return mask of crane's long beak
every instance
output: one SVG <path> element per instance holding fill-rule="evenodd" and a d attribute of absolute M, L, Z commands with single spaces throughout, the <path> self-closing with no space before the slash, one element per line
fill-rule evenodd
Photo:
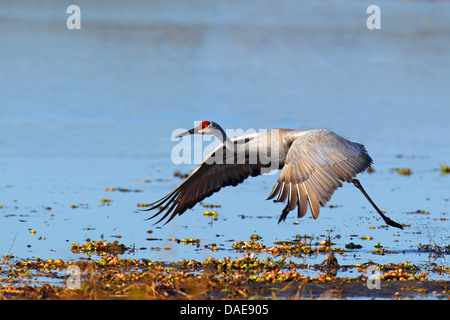
<path fill-rule="evenodd" d="M 191 129 L 180 134 L 175 137 L 175 138 L 179 138 L 183 136 L 190 135 L 195 133 L 195 128 Z"/>

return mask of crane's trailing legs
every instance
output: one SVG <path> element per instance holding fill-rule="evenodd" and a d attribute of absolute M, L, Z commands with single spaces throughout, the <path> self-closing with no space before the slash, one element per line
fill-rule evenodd
<path fill-rule="evenodd" d="M 403 229 L 403 226 L 400 224 L 392 220 L 383 214 L 381 210 L 379 209 L 366 192 L 360 183 L 358 179 L 353 179 L 351 182 L 358 188 L 372 205 L 375 209 L 377 212 L 388 225 L 402 229 Z"/>

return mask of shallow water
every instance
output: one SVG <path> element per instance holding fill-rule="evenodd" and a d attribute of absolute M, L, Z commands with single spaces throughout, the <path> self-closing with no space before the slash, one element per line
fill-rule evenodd
<path fill-rule="evenodd" d="M 378 263 L 405 262 L 426 266 L 432 263 L 448 266 L 448 255 L 435 255 L 417 250 L 418 243 L 449 246 L 449 174 L 441 175 L 440 164 L 450 164 L 450 142 L 447 138 L 450 113 L 448 82 L 450 74 L 450 12 L 448 4 L 437 2 L 382 2 L 382 29 L 370 31 L 365 26 L 367 4 L 356 2 L 284 2 L 276 6 L 270 1 L 247 2 L 229 1 L 159 2 L 79 1 L 82 13 L 82 30 L 67 30 L 65 21 L 67 4 L 56 1 L 2 3 L 0 13 L 0 69 L 2 73 L 0 80 L 0 252 L 24 259 L 34 257 L 46 258 L 79 259 L 69 248 L 72 243 L 93 240 L 118 241 L 137 249 L 129 256 L 167 261 L 243 255 L 232 250 L 232 244 L 239 240 L 247 241 L 253 233 L 262 236 L 261 242 L 270 247 L 274 241 L 293 240 L 297 234 L 315 236 L 319 242 L 330 235 L 341 248 L 351 241 L 364 247 L 338 258 L 339 263 L 351 265 L 370 260 Z M 378 205 L 391 219 L 411 226 L 401 230 L 386 228 L 365 198 L 352 185 L 346 185 L 335 193 L 329 204 L 337 208 L 323 208 L 317 221 L 308 216 L 298 221 L 292 212 L 285 223 L 276 224 L 283 205 L 265 201 L 277 176 L 271 175 L 250 179 L 236 188 L 225 188 L 204 202 L 219 205 L 217 220 L 204 217 L 205 208 L 198 206 L 164 226 L 153 226 L 151 221 L 145 221 L 149 214 L 138 210 L 137 204 L 154 202 L 182 182 L 172 174 L 176 171 L 187 173 L 195 168 L 195 164 L 174 165 L 171 161 L 171 152 L 176 142 L 170 140 L 174 129 L 192 127 L 195 120 L 215 120 L 225 128 L 260 129 L 279 127 L 304 129 L 325 128 L 365 145 L 374 160 L 374 173 L 360 175 L 360 181 Z M 377 242 L 397 254 L 375 255 L 371 253 Z M 200 247 L 173 242 L 172 238 L 200 239 Z M 392 168 L 410 168 L 414 173 L 409 176 L 399 175 Z M 111 187 L 120 187 L 141 192 L 105 191 Z M 303 258 L 309 263 L 320 263 L 324 256 Z M 203 247 L 214 242 L 221 250 L 214 252 Z M 420 209 L 430 214 L 411 214 Z"/>

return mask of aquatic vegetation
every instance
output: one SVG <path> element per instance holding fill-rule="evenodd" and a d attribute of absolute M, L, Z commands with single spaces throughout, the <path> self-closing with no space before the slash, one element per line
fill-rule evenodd
<path fill-rule="evenodd" d="M 206 204 L 202 202 L 198 203 L 205 208 L 220 208 L 221 206 L 222 205 L 210 204 Z"/>
<path fill-rule="evenodd" d="M 239 250 L 250 250 L 256 252 L 262 252 L 266 251 L 266 246 L 263 244 L 258 242 L 252 241 L 245 241 L 247 242 L 241 241 L 237 241 L 237 242 L 233 244 L 233 248 Z"/>
<path fill-rule="evenodd" d="M 345 245 L 346 250 L 347 249 L 361 249 L 362 247 L 362 245 L 356 244 L 355 244 L 352 242 L 351 242 Z"/>
<path fill-rule="evenodd" d="M 417 273 L 420 269 L 420 268 L 407 262 L 403 263 L 395 264 L 388 264 L 381 267 L 381 270 L 386 270 L 388 271 L 381 276 L 381 280 L 388 281 L 396 280 L 400 281 L 404 281 L 408 280 L 413 281 L 420 281 L 427 280 L 428 276 L 428 272 Z"/>
<path fill-rule="evenodd" d="M 142 190 L 136 189 L 120 188 L 109 187 L 105 188 L 105 191 L 114 192 L 112 191 L 127 192 L 142 192 Z"/>
<path fill-rule="evenodd" d="M 367 269 L 375 263 L 371 262 L 349 265 L 340 265 L 335 255 L 345 253 L 339 248 L 333 248 L 329 237 L 322 242 L 303 241 L 308 238 L 298 236 L 298 242 L 268 247 L 257 241 L 237 241 L 232 245 L 233 249 L 243 251 L 242 256 L 233 259 L 229 256 L 221 259 L 210 257 L 202 261 L 184 259 L 170 263 L 146 259 L 120 258 L 119 255 L 130 248 L 116 242 L 90 241 L 81 245 L 74 243 L 69 247 L 77 252 L 101 252 L 100 259 L 69 261 L 36 258 L 23 261 L 14 261 L 11 255 L 0 260 L 0 281 L 2 285 L 0 293 L 1 298 L 17 299 L 21 298 L 32 299 L 150 299 L 247 299 L 276 298 L 276 294 L 283 296 L 289 290 L 289 296 L 296 297 L 303 296 L 306 288 L 317 295 L 329 294 L 330 287 L 320 287 L 324 284 L 346 286 L 346 290 L 361 291 L 368 278 Z M 392 297 L 397 298 L 401 296 L 398 292 L 409 292 L 413 290 L 423 293 L 431 288 L 444 297 L 450 297 L 449 282 L 427 282 L 429 272 L 450 273 L 449 267 L 435 266 L 424 273 L 419 266 L 406 262 L 401 263 L 375 264 L 381 272 L 380 278 L 384 286 L 393 283 L 415 283 L 405 288 L 398 286 Z M 321 264 L 296 263 L 285 259 L 290 255 L 282 255 L 279 260 L 269 256 L 259 257 L 260 254 L 276 252 L 291 253 L 296 251 L 328 255 Z M 70 267 L 79 268 L 81 277 L 79 289 L 71 289 L 64 285 L 68 275 L 65 271 Z M 352 269 L 360 275 L 350 278 L 336 276 L 340 271 Z M 191 244 L 200 243 L 198 239 L 174 239 L 179 243 Z M 53 284 L 36 282 L 36 278 L 45 279 L 53 279 Z M 34 287 L 20 285 L 33 280 Z M 343 291 L 338 291 L 338 297 L 343 298 Z M 377 243 L 375 248 L 382 250 L 381 244 Z M 365 292 L 370 296 L 374 291 L 369 290 Z M 290 291 L 291 285 L 294 291 Z"/>
<path fill-rule="evenodd" d="M 212 212 L 208 210 L 204 212 L 204 216 L 207 217 L 209 217 L 216 218 L 218 215 L 217 211 L 212 211 Z"/>
<path fill-rule="evenodd" d="M 418 210 L 411 212 L 406 212 L 409 214 L 420 214 L 429 215 L 430 213 L 429 211 L 425 211 L 425 210 L 418 209 Z"/>
<path fill-rule="evenodd" d="M 374 168 L 372 167 L 368 167 L 370 168 L 367 168 L 366 172 L 370 174 L 375 172 Z"/>
<path fill-rule="evenodd" d="M 177 238 L 171 238 L 170 241 L 175 241 L 173 242 L 181 243 L 187 245 L 194 245 L 199 246 L 200 244 L 200 239 L 190 238 L 179 239 Z"/>
<path fill-rule="evenodd" d="M 140 208 L 150 207 L 152 205 L 144 203 L 143 203 L 139 203 L 136 205 Z"/>
<path fill-rule="evenodd" d="M 88 205 L 83 203 L 81 203 L 77 205 L 73 204 L 69 207 L 71 207 L 71 209 L 80 208 L 88 208 Z"/>
<path fill-rule="evenodd" d="M 407 168 L 393 168 L 392 170 L 396 171 L 399 175 L 403 175 L 408 176 L 412 174 L 414 172 L 411 169 Z"/>
<path fill-rule="evenodd" d="M 252 241 L 256 241 L 262 239 L 262 238 L 261 236 L 256 234 L 252 234 L 250 237 L 250 238 Z"/>
<path fill-rule="evenodd" d="M 392 251 L 385 249 L 379 242 L 375 244 L 375 250 L 372 251 L 373 254 L 377 254 L 382 255 L 390 253 L 397 253 L 399 252 Z"/>
<path fill-rule="evenodd" d="M 189 175 L 189 173 L 182 173 L 179 171 L 175 171 L 173 175 L 175 177 L 179 177 L 177 178 L 183 179 L 187 178 Z"/>
<path fill-rule="evenodd" d="M 320 266 L 328 268 L 338 268 L 339 266 L 338 260 L 336 258 L 333 253 L 332 251 L 328 256 L 320 265 Z"/>
<path fill-rule="evenodd" d="M 342 252 L 345 250 L 341 248 L 331 248 L 332 243 L 331 243 L 326 240 L 322 241 L 322 242 L 313 244 L 305 242 L 288 241 L 284 242 L 276 242 L 274 246 L 267 247 L 263 244 L 255 241 L 238 241 L 233 244 L 233 248 L 240 251 L 245 251 L 260 252 L 269 253 L 274 256 L 283 255 L 300 256 L 303 254 L 309 255 L 321 253 L 336 252 Z"/>
<path fill-rule="evenodd" d="M 353 268 L 351 266 L 340 267 L 332 252 L 321 265 L 296 264 L 292 262 L 286 263 L 284 259 L 276 261 L 272 258 L 260 258 L 252 252 L 236 259 L 227 258 L 219 259 L 210 257 L 202 261 L 184 259 L 173 263 L 160 262 L 147 259 L 124 259 L 108 253 L 99 260 L 65 262 L 60 259 L 13 261 L 11 256 L 4 259 L 3 264 L 8 264 L 8 270 L 0 272 L 4 276 L 0 280 L 3 284 L 0 295 L 4 298 L 59 299 L 113 298 L 118 299 L 168 298 L 203 299 L 234 299 L 273 298 L 274 293 L 280 294 L 289 288 L 292 283 L 295 289 L 306 286 L 321 293 L 329 289 L 315 285 L 326 283 L 362 290 L 367 279 L 367 268 L 374 263 L 357 264 L 353 267 L 361 275 L 353 278 L 337 278 L 337 271 L 342 268 Z M 429 272 L 422 272 L 418 266 L 405 262 L 396 264 L 376 265 L 381 271 L 380 280 L 386 283 L 415 282 L 414 288 L 432 288 L 439 291 L 441 295 L 450 296 L 448 282 L 435 283 L 427 281 Z M 37 277 L 65 281 L 64 271 L 72 265 L 80 269 L 81 281 L 79 288 L 71 289 L 62 285 L 44 283 L 33 287 L 15 285 L 24 281 L 32 281 Z M 313 269 L 318 271 L 316 276 L 307 275 L 301 271 Z M 432 272 L 450 272 L 446 267 L 436 267 Z M 325 268 L 332 271 L 321 272 Z"/>
<path fill-rule="evenodd" d="M 199 239 L 190 238 L 186 238 L 179 241 L 184 244 L 196 245 L 199 245 L 200 241 Z"/>
<path fill-rule="evenodd" d="M 108 242 L 104 242 L 101 240 L 99 241 L 93 241 L 87 242 L 82 245 L 77 243 L 73 243 L 69 248 L 75 253 L 94 253 L 98 255 L 106 255 L 107 253 L 118 254 L 122 254 L 131 248 L 121 244 L 119 244 L 117 240 L 112 243 Z"/>

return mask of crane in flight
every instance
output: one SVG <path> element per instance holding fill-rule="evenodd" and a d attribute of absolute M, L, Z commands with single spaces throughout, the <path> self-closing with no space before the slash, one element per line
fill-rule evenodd
<path fill-rule="evenodd" d="M 309 205 L 314 220 L 318 218 L 320 206 L 324 207 L 335 191 L 346 182 L 351 183 L 360 190 L 382 218 L 388 225 L 402 229 L 402 225 L 388 218 L 375 204 L 355 177 L 359 173 L 369 168 L 373 161 L 362 144 L 352 142 L 326 129 L 301 130 L 283 129 L 273 129 L 244 135 L 230 139 L 220 125 L 212 121 L 203 121 L 196 127 L 177 136 L 175 138 L 195 134 L 210 134 L 216 136 L 221 142 L 181 184 L 163 198 L 151 204 L 149 210 L 159 210 L 150 219 L 163 214 L 156 224 L 168 217 L 167 223 L 177 216 L 182 214 L 207 197 L 227 186 L 236 186 L 250 176 L 255 177 L 274 169 L 281 170 L 277 181 L 267 199 L 275 199 L 274 202 L 287 202 L 277 222 L 284 221 L 291 210 L 298 208 L 298 218 L 305 216 Z"/>

